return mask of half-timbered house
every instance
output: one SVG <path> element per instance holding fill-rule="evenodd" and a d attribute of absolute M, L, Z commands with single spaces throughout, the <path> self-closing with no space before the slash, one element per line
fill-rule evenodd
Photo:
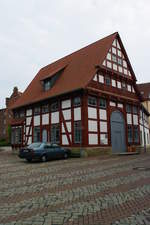
<path fill-rule="evenodd" d="M 140 104 L 141 96 L 136 85 L 136 78 L 125 49 L 118 33 L 114 33 L 57 61 L 41 69 L 18 100 L 13 106 L 14 118 L 12 121 L 12 146 L 28 145 L 33 142 L 42 141 L 48 141 L 72 148 L 101 148 L 114 152 L 127 152 L 128 146 L 135 145 L 140 145 Z"/>

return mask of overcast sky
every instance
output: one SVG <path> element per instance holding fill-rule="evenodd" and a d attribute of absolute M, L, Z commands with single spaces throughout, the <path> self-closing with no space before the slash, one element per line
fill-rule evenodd
<path fill-rule="evenodd" d="M 36 74 L 40 68 L 72 52 L 81 48 L 106 36 L 117 31 L 120 35 L 132 65 L 137 77 L 138 82 L 150 82 L 150 9 L 150 0 L 53 0 L 0 0 L 0 108 L 4 107 L 5 103 L 5 98 L 11 95 L 14 86 L 18 86 L 20 91 L 24 91 Z"/>

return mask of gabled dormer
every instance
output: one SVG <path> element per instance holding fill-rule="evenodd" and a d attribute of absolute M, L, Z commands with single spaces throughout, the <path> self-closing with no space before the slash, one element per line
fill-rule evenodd
<path fill-rule="evenodd" d="M 50 90 L 55 84 L 56 82 L 59 78 L 64 70 L 66 66 L 65 67 L 59 68 L 56 70 L 55 70 L 46 76 L 42 79 L 41 78 L 41 83 L 43 87 L 43 90 L 46 91 Z"/>

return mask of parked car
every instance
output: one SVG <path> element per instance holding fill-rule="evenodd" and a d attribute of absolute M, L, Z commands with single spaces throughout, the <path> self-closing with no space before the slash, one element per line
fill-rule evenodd
<path fill-rule="evenodd" d="M 35 159 L 38 160 L 42 160 L 40 161 L 44 162 L 51 159 L 58 159 L 62 158 L 67 159 L 70 155 L 70 150 L 62 147 L 56 144 L 49 143 L 37 142 L 38 143 L 33 143 L 27 147 L 25 148 L 21 148 L 19 151 L 18 157 L 26 159 L 29 163 L 30 162 Z"/>

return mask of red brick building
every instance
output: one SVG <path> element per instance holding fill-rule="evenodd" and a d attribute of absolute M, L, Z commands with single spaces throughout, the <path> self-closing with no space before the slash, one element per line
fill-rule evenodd
<path fill-rule="evenodd" d="M 28 145 L 33 142 L 42 141 L 49 141 L 73 148 L 77 147 L 105 149 L 114 152 L 124 152 L 128 150 L 128 146 L 133 145 L 140 145 L 140 122 L 141 118 L 140 110 L 142 97 L 136 85 L 136 77 L 133 70 L 125 49 L 118 33 L 114 33 L 57 61 L 41 69 L 32 81 L 20 98 L 13 104 L 14 119 L 12 122 L 12 146 Z"/>
<path fill-rule="evenodd" d="M 16 87 L 14 87 L 12 95 L 8 98 L 7 96 L 6 101 L 6 108 L 2 109 L 0 109 L 0 140 L 4 139 L 5 140 L 8 142 L 10 141 L 9 139 L 9 135 L 8 128 L 10 124 L 11 119 L 13 118 L 13 114 L 11 109 L 10 108 L 12 104 L 14 104 L 15 101 L 20 97 L 22 93 L 18 91 L 18 88 Z"/>

